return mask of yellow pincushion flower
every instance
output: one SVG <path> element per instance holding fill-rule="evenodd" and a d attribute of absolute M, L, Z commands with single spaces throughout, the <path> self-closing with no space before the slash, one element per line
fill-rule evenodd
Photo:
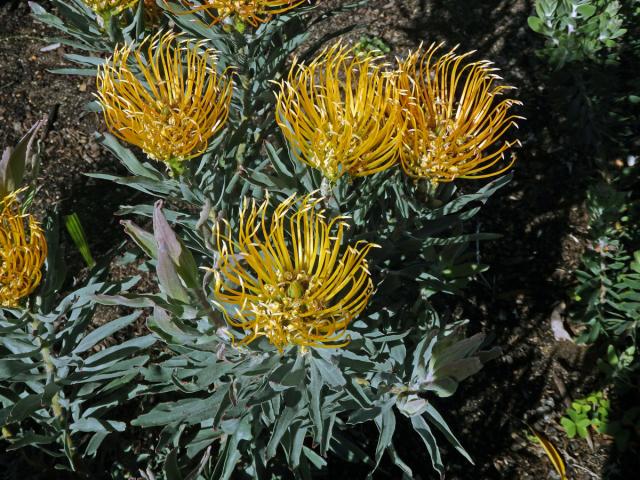
<path fill-rule="evenodd" d="M 244 329 L 248 333 L 240 344 L 246 344 L 263 335 L 281 351 L 289 345 L 324 347 L 330 348 L 344 346 L 349 342 L 343 339 L 347 325 L 364 310 L 373 291 L 373 286 L 365 257 L 374 244 L 363 241 L 342 248 L 346 217 L 337 217 L 328 222 L 318 204 L 321 200 L 309 195 L 300 199 L 293 195 L 280 204 L 271 216 L 267 218 L 268 199 L 258 206 L 253 200 L 250 205 L 245 201 L 240 215 L 236 239 L 232 238 L 230 225 L 215 229 L 219 258 L 215 270 L 215 295 L 218 302 L 222 303 L 230 325 Z"/>
<path fill-rule="evenodd" d="M 498 175 L 509 169 L 515 161 L 515 155 L 506 160 L 505 152 L 519 141 L 501 140 L 519 117 L 510 113 L 512 107 L 521 103 L 509 98 L 500 99 L 503 93 L 515 87 L 497 84 L 500 79 L 490 61 L 464 62 L 472 52 L 457 56 L 455 49 L 437 57 L 440 46 L 433 45 L 424 51 L 420 48 L 400 64 L 399 82 L 405 93 L 403 100 L 408 126 L 404 133 L 400 157 L 402 167 L 406 174 L 414 178 L 425 178 L 435 182 L 449 182 L 457 178 L 478 179 Z"/>
<path fill-rule="evenodd" d="M 98 97 L 103 109 L 105 121 L 110 131 L 119 138 L 141 148 L 150 158 L 164 162 L 179 170 L 181 162 L 202 154 L 206 150 L 209 141 L 224 125 L 228 116 L 232 92 L 232 82 L 225 73 L 219 74 L 216 70 L 216 51 L 205 47 L 204 42 L 186 39 L 174 33 L 157 34 L 147 38 L 135 51 L 127 45 L 116 48 L 112 57 L 100 68 L 97 78 Z"/>
<path fill-rule="evenodd" d="M 16 191 L 0 200 L 0 307 L 14 307 L 18 305 L 19 300 L 31 294 L 39 284 L 41 279 L 41 269 L 47 255 L 47 246 L 44 233 L 35 218 L 28 214 L 21 214 Z M 25 222 L 29 224 L 28 234 L 25 228 Z"/>
<path fill-rule="evenodd" d="M 235 22 L 239 22 L 257 27 L 262 23 L 270 21 L 273 16 L 290 10 L 302 4 L 306 0 L 202 0 L 198 1 L 188 0 L 180 0 L 180 3 L 188 10 L 184 13 L 193 13 L 203 11 L 213 20 L 210 25 L 214 25 L 220 22 L 228 19 Z"/>
<path fill-rule="evenodd" d="M 138 0 L 83 0 L 83 2 L 99 15 L 116 15 L 126 9 L 138 3 Z M 147 0 L 144 1 L 147 3 Z"/>
<path fill-rule="evenodd" d="M 353 49 L 337 43 L 322 53 L 307 65 L 294 62 L 287 79 L 280 84 L 280 91 L 277 98 L 276 119 L 296 159 L 320 170 L 327 179 L 334 181 L 346 174 L 355 177 L 370 175 L 393 166 L 398 160 L 399 136 L 403 128 L 399 99 L 400 93 L 395 83 L 395 74 L 384 70 L 373 55 L 356 55 Z"/>
<path fill-rule="evenodd" d="M 109 17 L 117 15 L 126 9 L 135 7 L 138 3 L 139 0 L 83 0 L 83 2 L 104 20 L 107 20 Z M 145 19 L 152 23 L 159 19 L 160 15 L 160 9 L 154 0 L 143 0 Z"/>

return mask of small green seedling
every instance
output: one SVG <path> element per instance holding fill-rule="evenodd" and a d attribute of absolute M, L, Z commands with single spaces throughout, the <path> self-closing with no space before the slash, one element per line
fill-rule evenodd
<path fill-rule="evenodd" d="M 560 422 L 569 438 L 573 438 L 577 435 L 581 438 L 587 438 L 590 426 L 596 433 L 605 433 L 608 422 L 610 404 L 609 400 L 605 398 L 604 393 L 600 391 L 591 394 L 585 398 L 574 401 L 566 411 L 566 416 L 561 418 Z"/>
<path fill-rule="evenodd" d="M 362 56 L 375 52 L 386 54 L 390 52 L 390 47 L 382 38 L 373 36 L 361 36 L 358 42 L 355 47 L 355 50 L 358 56 Z"/>

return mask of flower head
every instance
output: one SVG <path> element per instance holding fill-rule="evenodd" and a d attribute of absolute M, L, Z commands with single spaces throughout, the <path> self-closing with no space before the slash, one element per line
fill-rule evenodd
<path fill-rule="evenodd" d="M 220 256 L 214 271 L 216 275 L 215 290 L 216 299 L 235 311 L 226 314 L 230 325 L 244 329 L 248 334 L 241 343 L 249 343 L 260 336 L 264 336 L 281 351 L 288 345 L 326 347 L 344 346 L 348 341 L 341 341 L 350 322 L 364 310 L 372 293 L 373 287 L 365 256 L 375 245 L 361 240 L 343 249 L 342 243 L 346 227 L 345 217 L 338 217 L 327 222 L 319 205 L 320 199 L 309 196 L 297 199 L 294 194 L 279 205 L 271 216 L 267 217 L 268 199 L 259 205 L 245 202 L 240 215 L 237 238 L 231 238 L 231 225 L 216 230 L 217 245 Z"/>
<path fill-rule="evenodd" d="M 83 0 L 83 2 L 99 15 L 116 15 L 126 9 L 136 4 L 138 0 Z M 144 1 L 147 3 L 147 0 Z"/>
<path fill-rule="evenodd" d="M 203 11 L 212 19 L 211 26 L 225 20 L 229 20 L 235 23 L 249 24 L 256 27 L 271 20 L 272 16 L 286 12 L 302 4 L 306 0 L 201 0 L 197 2 L 193 0 L 180 0 L 180 3 L 188 10 L 184 13 L 193 13 Z"/>
<path fill-rule="evenodd" d="M 104 20 L 116 15 L 128 8 L 135 7 L 139 0 L 83 0 L 83 2 Z M 158 20 L 160 16 L 160 10 L 155 0 L 143 0 L 145 19 L 152 23 Z"/>
<path fill-rule="evenodd" d="M 384 65 L 380 65 L 373 55 L 356 55 L 353 49 L 337 43 L 325 50 L 308 65 L 295 63 L 290 70 L 287 81 L 282 82 L 277 100 L 276 115 L 278 124 L 290 145 L 290 149 L 295 158 L 321 171 L 326 178 L 333 181 L 346 174 L 356 177 L 370 175 L 388 168 L 397 162 L 399 145 L 399 132 L 403 129 L 399 101 L 399 94 L 393 73 L 384 71 Z"/>
<path fill-rule="evenodd" d="M 521 102 L 500 96 L 513 87 L 496 84 L 500 79 L 489 61 L 466 63 L 466 57 L 473 52 L 457 55 L 455 49 L 437 57 L 440 46 L 433 45 L 424 51 L 420 50 L 411 54 L 400 65 L 399 82 L 404 91 L 403 104 L 408 126 L 404 133 L 400 157 L 402 167 L 406 174 L 415 178 L 426 178 L 435 183 L 452 181 L 456 178 L 476 179 L 490 177 L 504 172 L 514 164 L 515 156 L 505 160 L 505 152 L 517 142 L 501 140 L 512 126 L 517 126 L 515 120 L 521 118 L 510 113 L 511 107 Z"/>
<path fill-rule="evenodd" d="M 218 74 L 216 70 L 216 52 L 204 46 L 203 42 L 186 39 L 172 33 L 158 34 L 147 38 L 135 51 L 127 45 L 116 48 L 113 55 L 100 69 L 97 77 L 98 97 L 103 108 L 105 121 L 110 131 L 119 138 L 140 147 L 150 158 L 164 162 L 173 167 L 179 167 L 180 162 L 202 154 L 206 149 L 209 141 L 223 126 L 227 119 L 232 93 L 232 83 L 226 74 Z"/>
<path fill-rule="evenodd" d="M 39 284 L 41 279 L 41 269 L 47 255 L 47 245 L 43 231 L 33 216 L 20 213 L 20 207 L 16 191 L 0 200 L 0 307 L 15 307 L 21 299 L 32 293 Z M 25 228 L 25 223 L 28 223 L 28 234 Z"/>

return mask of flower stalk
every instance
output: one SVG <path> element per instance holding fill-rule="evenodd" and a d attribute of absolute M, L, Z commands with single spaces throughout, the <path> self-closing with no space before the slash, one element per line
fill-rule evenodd
<path fill-rule="evenodd" d="M 51 409 L 54 417 L 62 429 L 60 433 L 63 441 L 67 447 L 68 452 L 67 457 L 73 471 L 78 471 L 78 465 L 77 450 L 75 447 L 68 427 L 67 416 L 66 412 L 60 400 L 59 392 L 56 392 L 51 399 Z M 54 383 L 58 380 L 56 373 L 56 369 L 50 349 L 42 339 L 38 333 L 43 326 L 42 322 L 36 318 L 31 323 L 31 327 L 34 335 L 36 344 L 39 348 L 40 353 L 44 366 L 47 377 L 47 384 Z"/>

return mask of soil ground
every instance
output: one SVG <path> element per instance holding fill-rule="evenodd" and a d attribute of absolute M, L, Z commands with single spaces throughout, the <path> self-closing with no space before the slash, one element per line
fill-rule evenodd
<path fill-rule="evenodd" d="M 472 322 L 472 329 L 492 333 L 505 354 L 464 384 L 452 399 L 437 403 L 475 461 L 475 467 L 451 450 L 445 453 L 449 479 L 536 479 L 557 478 L 541 447 L 529 438 L 526 423 L 545 434 L 565 456 L 571 479 L 628 478 L 638 455 L 616 458 L 609 438 L 594 436 L 592 449 L 585 440 L 569 440 L 558 423 L 568 398 L 579 398 L 595 388 L 595 356 L 583 347 L 553 339 L 549 318 L 560 302 L 565 301 L 584 242 L 585 222 L 582 206 L 586 176 L 576 167 L 577 154 L 566 145 L 555 143 L 560 115 L 554 114 L 543 69 L 534 56 L 540 40 L 528 29 L 526 20 L 533 10 L 532 0 L 372 0 L 367 7 L 340 15 L 332 25 L 335 30 L 355 21 L 367 27 L 350 35 L 356 39 L 363 34 L 383 39 L 397 56 L 421 43 L 444 42 L 450 46 L 458 44 L 461 51 L 478 50 L 478 57 L 489 58 L 499 66 L 507 83 L 519 86 L 517 97 L 524 102 L 521 114 L 527 118 L 518 133 L 522 143 L 513 181 L 486 206 L 480 220 L 482 230 L 501 233 L 502 239 L 481 245 L 482 261 L 492 267 L 470 291 L 464 311 Z M 94 253 L 98 255 L 123 238 L 114 213 L 120 203 L 126 203 L 126 194 L 115 185 L 83 177 L 84 172 L 118 170 L 116 161 L 94 141 L 93 133 L 104 129 L 99 117 L 82 109 L 94 90 L 90 78 L 53 75 L 48 70 L 66 65 L 63 49 L 42 50 L 48 43 L 42 38 L 54 34 L 29 17 L 27 4 L 19 3 L 16 9 L 0 8 L 0 145 L 13 145 L 35 121 L 57 112 L 43 145 L 38 207 L 56 205 L 62 215 L 78 212 Z M 398 445 L 399 453 L 418 473 L 415 478 L 434 478 L 427 458 L 413 454 L 424 450 L 417 439 L 408 438 Z M 377 478 L 399 478 L 398 471 L 385 466 Z M 338 471 L 330 473 L 336 478 L 344 478 Z M 77 270 L 82 260 L 77 256 Z"/>

